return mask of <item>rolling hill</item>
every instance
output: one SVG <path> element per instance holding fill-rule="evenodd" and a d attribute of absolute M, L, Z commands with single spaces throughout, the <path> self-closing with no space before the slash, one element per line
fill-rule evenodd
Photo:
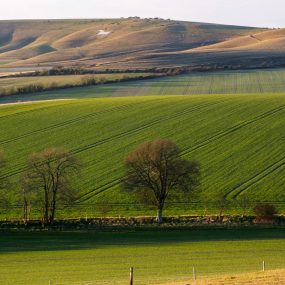
<path fill-rule="evenodd" d="M 10 178 L 12 182 L 17 182 L 21 174 L 25 170 L 27 158 L 32 152 L 55 146 L 63 146 L 79 157 L 83 165 L 80 179 L 75 187 L 79 190 L 77 204 L 78 208 L 74 208 L 70 211 L 64 207 L 62 214 L 66 211 L 72 216 L 93 215 L 99 211 L 98 203 L 114 203 L 113 214 L 120 215 L 153 214 L 153 211 L 138 204 L 131 195 L 121 191 L 119 185 L 124 173 L 123 161 L 128 152 L 145 140 L 168 137 L 177 143 L 181 149 L 181 155 L 186 158 L 199 160 L 202 164 L 203 180 L 202 187 L 194 201 L 168 205 L 168 213 L 175 214 L 199 213 L 207 208 L 209 212 L 215 211 L 216 200 L 224 194 L 233 204 L 234 209 L 238 209 L 239 200 L 244 197 L 254 202 L 263 201 L 276 203 L 284 212 L 284 173 L 285 169 L 284 146 L 284 112 L 285 100 L 284 94 L 257 94 L 170 96 L 153 96 L 85 99 L 83 91 L 82 99 L 0 106 L 1 110 L 0 127 L 2 131 L 0 143 L 0 148 L 6 151 L 9 160 L 9 164 L 3 176 Z M 11 201 L 16 205 L 17 197 L 17 186 L 10 194 Z M 21 215 L 12 209 L 11 215 Z M 77 92 L 77 98 L 81 97 L 80 88 Z"/>
<path fill-rule="evenodd" d="M 64 20 L 12 21 L 0 21 L 0 57 L 1 67 L 39 67 L 59 65 L 79 65 L 90 66 L 100 69 L 115 68 L 119 69 L 128 68 L 142 68 L 176 66 L 232 65 L 259 66 L 279 66 L 283 64 L 285 51 L 284 47 L 285 29 L 278 30 L 233 26 L 154 19 L 129 18 L 128 19 L 90 20 Z"/>

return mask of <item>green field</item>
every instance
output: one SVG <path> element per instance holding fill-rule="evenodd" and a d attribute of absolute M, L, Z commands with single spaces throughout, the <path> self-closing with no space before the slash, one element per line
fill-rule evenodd
<path fill-rule="evenodd" d="M 262 261 L 266 260 L 267 270 L 285 268 L 285 229 L 240 229 L 238 230 L 187 230 L 179 231 L 175 230 L 96 232 L 67 232 L 1 233 L 0 238 L 0 285 L 46 285 L 51 278 L 56 285 L 64 285 L 127 284 L 129 276 L 129 267 L 134 266 L 135 284 L 157 284 L 165 282 L 191 281 L 192 275 L 192 266 L 196 267 L 198 279 L 207 276 L 260 271 L 262 267 Z"/>
<path fill-rule="evenodd" d="M 202 167 L 202 185 L 192 204 L 187 202 L 169 205 L 167 214 L 182 214 L 205 213 L 212 213 L 213 203 L 223 194 L 232 201 L 237 201 L 242 197 L 247 197 L 253 201 L 265 201 L 274 202 L 280 205 L 283 213 L 285 209 L 284 204 L 285 161 L 284 152 L 285 147 L 284 132 L 285 98 L 283 94 L 236 95 L 234 96 L 224 95 L 160 96 L 84 99 L 2 106 L 0 118 L 1 139 L 0 147 L 6 151 L 9 161 L 5 174 L 15 183 L 26 166 L 26 161 L 31 152 L 54 146 L 62 146 L 72 151 L 82 162 L 82 174 L 76 186 L 79 192 L 78 207 L 68 212 L 68 216 L 90 216 L 98 214 L 96 203 L 104 202 L 115 203 L 111 215 L 133 215 L 154 214 L 153 210 L 138 205 L 131 196 L 120 190 L 119 183 L 124 174 L 123 162 L 126 155 L 140 143 L 146 140 L 168 137 L 181 147 L 181 155 L 186 158 L 200 160 Z M 11 199 L 16 204 L 16 185 L 10 193 Z M 5 211 L 2 215 L 19 217 L 20 213 Z M 65 216 L 65 211 L 60 211 L 59 215 Z"/>
<path fill-rule="evenodd" d="M 147 80 L 112 84 L 100 86 L 63 90 L 27 95 L 21 95 L 4 98 L 0 98 L 0 102 L 14 102 L 20 100 L 24 101 L 35 100 L 78 98 L 113 97 L 131 96 L 164 95 L 182 95 L 205 94 L 254 94 L 281 93 L 285 93 L 285 69 L 266 69 L 264 70 L 228 71 L 211 72 L 201 73 L 195 72 L 185 75 Z M 39 78 L 14 78 L 10 79 L 0 79 L 0 88 L 5 85 L 12 84 L 21 85 L 26 80 L 35 81 L 39 81 Z M 70 82 L 76 78 L 80 78 L 80 76 L 63 76 L 59 77 L 46 77 L 42 80 L 50 82 L 54 80 L 58 83 L 66 81 Z M 118 75 L 109 75 L 113 77 Z"/>

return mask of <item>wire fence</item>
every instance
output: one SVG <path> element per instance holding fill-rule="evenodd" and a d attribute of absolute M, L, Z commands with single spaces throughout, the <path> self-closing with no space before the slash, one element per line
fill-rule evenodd
<path fill-rule="evenodd" d="M 191 265 L 180 268 L 179 266 L 175 267 L 162 268 L 158 266 L 150 271 L 148 267 L 135 267 L 125 268 L 124 272 L 121 270 L 115 270 L 108 272 L 97 272 L 97 274 L 101 276 L 96 280 L 96 278 L 92 279 L 87 279 L 79 281 L 72 280 L 72 278 L 68 278 L 64 280 L 57 280 L 57 278 L 51 278 L 44 281 L 43 279 L 39 280 L 39 285 L 111 285 L 109 284 L 118 285 L 143 285 L 166 284 L 198 284 L 195 282 L 203 281 L 205 282 L 214 278 L 228 277 L 228 278 L 236 280 L 234 284 L 239 284 L 237 279 L 245 274 L 267 273 L 279 267 L 268 266 L 265 260 L 260 260 L 260 262 L 255 264 L 246 264 L 240 265 L 237 271 L 232 264 L 224 265 L 223 267 L 215 266 L 206 269 L 202 267 Z M 23 279 L 20 281 L 12 285 L 28 285 L 29 281 Z M 222 285 L 227 283 L 218 283 Z M 166 275 L 165 272 L 169 272 Z"/>

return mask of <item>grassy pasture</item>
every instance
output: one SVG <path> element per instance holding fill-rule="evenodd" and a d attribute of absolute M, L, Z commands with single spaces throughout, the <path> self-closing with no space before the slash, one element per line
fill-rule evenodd
<path fill-rule="evenodd" d="M 124 174 L 123 160 L 127 153 L 140 143 L 146 140 L 167 137 L 176 142 L 181 148 L 181 155 L 190 159 L 196 159 L 201 162 L 203 175 L 200 193 L 195 198 L 195 204 L 184 203 L 168 206 L 167 214 L 211 213 L 213 201 L 223 194 L 233 201 L 238 201 L 243 196 L 255 201 L 265 201 L 280 202 L 281 211 L 284 211 L 284 185 L 285 179 L 284 134 L 285 94 L 236 95 L 234 96 L 222 95 L 168 96 L 83 99 L 1 106 L 0 124 L 1 134 L 0 147 L 6 151 L 10 162 L 5 173 L 14 183 L 24 170 L 27 158 L 30 153 L 52 146 L 62 146 L 70 150 L 80 158 L 83 164 L 81 177 L 76 186 L 80 193 L 78 209 L 61 211 L 60 215 L 88 216 L 95 215 L 99 210 L 95 204 L 104 201 L 117 203 L 109 212 L 113 215 L 126 215 L 155 214 L 152 210 L 138 205 L 132 196 L 120 191 L 119 182 Z M 11 213 L 7 212 L 1 215 L 20 217 L 16 211 Z M 11 200 L 16 203 L 15 193 L 11 192 Z"/>
<path fill-rule="evenodd" d="M 86 87 L 78 89 L 71 89 L 48 92 L 37 94 L 25 95 L 21 95 L 4 98 L 0 98 L 0 102 L 11 102 L 19 100 L 27 101 L 32 100 L 62 99 L 71 98 L 84 98 L 107 97 L 138 96 L 157 95 L 161 96 L 170 95 L 184 95 L 207 94 L 248 94 L 285 93 L 285 69 L 270 69 L 268 70 L 225 71 L 222 72 L 192 73 L 185 75 L 173 77 L 160 78 L 149 80 L 120 83 L 91 87 Z M 0 87 L 9 84 L 21 84 L 27 79 L 14 78 L 16 79 L 0 79 Z M 71 81 L 78 77 L 69 76 L 65 77 L 61 77 L 55 79 L 60 81 L 58 82 Z M 33 78 L 27 78 L 31 81 L 41 79 Z M 42 80 L 53 81 L 50 77 Z"/>
<path fill-rule="evenodd" d="M 53 279 L 53 284 L 61 285 L 74 284 L 80 285 L 115 284 L 127 284 L 130 266 L 135 267 L 135 284 L 148 284 L 175 283 L 181 281 L 191 283 L 193 265 L 197 268 L 198 279 L 213 276 L 253 272 L 259 272 L 262 268 L 262 261 L 266 260 L 268 270 L 285 268 L 285 233 L 284 229 L 267 229 L 261 230 L 241 229 L 237 230 L 195 230 L 171 231 L 167 230 L 107 232 L 63 232 L 3 233 L 0 237 L 0 285 L 47 285 L 49 279 Z"/>

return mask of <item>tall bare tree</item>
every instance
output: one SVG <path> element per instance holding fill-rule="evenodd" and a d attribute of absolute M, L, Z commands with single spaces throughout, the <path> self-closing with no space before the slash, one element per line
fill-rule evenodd
<path fill-rule="evenodd" d="M 25 175 L 25 190 L 26 188 L 37 190 L 39 195 L 39 199 L 41 203 L 43 212 L 43 221 L 45 225 L 52 224 L 54 221 L 57 202 L 61 200 L 68 200 L 72 199 L 72 188 L 70 183 L 72 176 L 78 172 L 79 168 L 78 160 L 69 152 L 62 148 L 50 148 L 38 153 L 33 153 L 28 162 L 28 169 Z"/>
<path fill-rule="evenodd" d="M 166 201 L 170 194 L 175 194 L 179 191 L 185 194 L 192 192 L 193 189 L 199 185 L 200 169 L 200 164 L 196 161 L 189 161 L 181 158 L 179 154 L 180 150 L 174 143 L 167 139 L 146 142 L 138 146 L 135 150 L 130 153 L 126 159 L 125 164 L 127 171 L 126 178 L 123 183 L 123 187 L 128 190 L 135 191 L 137 194 L 142 195 L 147 202 L 156 206 L 157 208 L 157 220 L 160 224 L 162 220 L 163 209 Z"/>
<path fill-rule="evenodd" d="M 23 205 L 23 213 L 22 217 L 25 224 L 27 224 L 29 220 L 30 216 L 31 209 L 32 205 L 32 199 L 33 201 L 35 197 L 37 197 L 36 193 L 34 193 L 33 188 L 35 186 L 30 179 L 29 175 L 31 174 L 28 172 L 26 173 L 24 173 L 20 180 L 20 199 L 19 203 Z"/>

